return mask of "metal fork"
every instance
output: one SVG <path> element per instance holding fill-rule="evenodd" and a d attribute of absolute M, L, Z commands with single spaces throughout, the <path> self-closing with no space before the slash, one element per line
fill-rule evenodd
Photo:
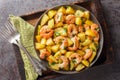
<path fill-rule="evenodd" d="M 30 55 L 30 54 L 22 44 L 21 45 L 20 39 L 20 35 L 18 31 L 16 29 L 11 23 L 9 19 L 8 20 L 5 24 L 5 28 L 7 28 L 5 30 L 0 32 L 0 36 L 1 34 L 0 38 L 3 40 L 6 40 L 11 43 L 16 45 L 25 52 L 27 56 L 34 68 L 36 72 L 40 75 L 42 75 L 42 70 L 45 70 L 43 71 L 47 70 L 43 63 L 39 60 Z"/>

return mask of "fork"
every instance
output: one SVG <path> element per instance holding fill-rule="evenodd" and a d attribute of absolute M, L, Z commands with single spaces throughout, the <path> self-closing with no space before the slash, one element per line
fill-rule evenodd
<path fill-rule="evenodd" d="M 46 71 L 47 70 L 43 63 L 39 60 L 30 55 L 30 54 L 22 44 L 20 41 L 20 34 L 12 24 L 9 19 L 8 20 L 5 24 L 5 28 L 7 28 L 5 30 L 0 32 L 1 36 L 0 37 L 2 40 L 6 40 L 10 43 L 17 45 L 19 48 L 25 52 L 27 56 L 35 70 L 39 75 L 42 75 L 42 70 Z"/>

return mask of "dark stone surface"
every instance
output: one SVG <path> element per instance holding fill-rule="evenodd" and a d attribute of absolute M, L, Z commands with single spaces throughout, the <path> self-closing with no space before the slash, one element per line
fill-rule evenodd
<path fill-rule="evenodd" d="M 118 80 L 120 79 L 119 74 L 120 76 L 120 71 L 119 66 L 120 68 L 120 61 L 119 63 L 120 57 L 120 22 L 120 0 L 101 0 L 103 7 L 106 19 L 107 22 L 110 30 L 111 38 L 111 42 L 113 45 L 113 47 L 115 54 L 116 59 L 114 63 L 112 64 L 101 66 L 97 67 L 93 69 L 92 68 L 84 73 L 86 73 L 86 75 L 85 75 L 82 73 L 78 74 L 73 74 L 75 75 L 69 76 L 69 75 L 64 77 L 64 79 L 62 77 L 55 80 L 71 80 L 70 79 L 74 80 L 78 80 L 82 78 L 85 80 L 90 79 L 88 80 L 92 80 L 94 77 L 94 80 Z M 78 0 L 60 0 L 62 1 L 54 0 L 19 0 L 0 0 L 0 31 L 3 27 L 4 29 L 4 22 L 6 21 L 9 14 L 20 15 L 35 11 L 42 10 L 42 9 L 51 7 L 57 5 L 64 4 L 68 4 L 75 1 L 80 1 Z M 17 60 L 14 53 L 16 53 L 13 50 L 13 46 L 7 42 L 3 41 L 0 38 L 0 69 L 0 80 L 2 79 L 5 80 L 22 80 L 24 79 L 20 79 L 18 70 L 17 66 L 19 65 L 15 65 L 17 61 Z M 8 60 L 13 60 L 12 63 L 9 63 Z M 97 73 L 95 74 L 89 74 L 92 72 Z M 9 67 L 5 68 L 4 67 L 4 66 L 8 66 Z M 11 76 L 11 74 L 13 74 L 16 76 Z M 2 50 L 6 48 L 6 50 L 4 51 Z M 4 56 L 4 61 L 2 57 L 2 56 Z M 3 67 L 3 69 L 1 69 L 2 67 Z M 16 72 L 16 74 L 13 73 Z M 4 76 L 3 74 L 4 71 Z M 8 55 L 9 53 L 9 57 Z"/>

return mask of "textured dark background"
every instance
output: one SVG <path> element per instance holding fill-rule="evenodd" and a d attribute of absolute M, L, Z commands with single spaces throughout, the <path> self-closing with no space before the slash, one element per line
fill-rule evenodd
<path fill-rule="evenodd" d="M 93 69 L 92 68 L 84 72 L 79 74 L 75 74 L 71 76 L 68 75 L 63 78 L 63 77 L 58 78 L 55 80 L 81 80 L 79 79 L 88 80 L 120 80 L 120 0 L 101 0 L 102 5 L 104 10 L 105 17 L 110 31 L 111 38 L 110 38 L 112 43 L 115 55 L 115 62 L 112 64 L 100 66 Z M 80 1 L 78 0 L 43 0 L 0 0 L 0 29 L 2 29 L 5 21 L 6 21 L 9 14 L 20 15 L 36 11 L 41 10 L 45 8 L 48 8 L 57 5 L 64 4 L 68 4 L 75 1 Z M 20 80 L 19 75 L 19 73 L 15 74 L 13 73 L 19 69 L 15 67 L 18 65 L 15 65 L 16 61 L 15 52 L 13 52 L 13 46 L 7 42 L 0 40 L 0 80 Z M 14 60 L 10 62 L 12 63 L 7 62 L 9 61 L 8 60 Z M 9 66 L 6 68 L 4 68 L 4 66 Z M 4 61 L 2 57 L 2 56 L 4 56 Z M 14 76 L 11 76 L 11 74 L 14 74 Z M 3 49 L 6 49 L 4 52 Z M 4 71 L 4 76 L 3 74 Z M 8 55 L 9 53 L 9 57 Z M 92 74 L 93 73 L 95 74 Z"/>

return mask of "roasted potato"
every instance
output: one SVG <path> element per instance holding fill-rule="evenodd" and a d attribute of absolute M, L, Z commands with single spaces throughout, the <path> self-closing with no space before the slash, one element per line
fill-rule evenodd
<path fill-rule="evenodd" d="M 44 14 L 41 20 L 41 26 L 42 26 L 47 23 L 47 22 L 49 19 L 48 15 L 46 14 Z"/>

